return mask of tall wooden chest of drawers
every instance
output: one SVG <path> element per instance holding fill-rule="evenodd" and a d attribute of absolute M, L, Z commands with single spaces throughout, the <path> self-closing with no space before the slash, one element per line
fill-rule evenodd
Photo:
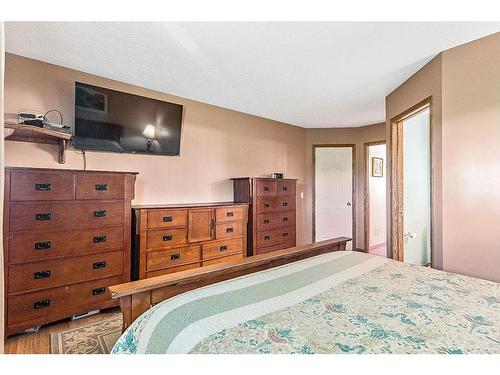
<path fill-rule="evenodd" d="M 110 298 L 107 286 L 130 281 L 131 215 L 131 201 L 134 196 L 135 173 L 108 172 L 22 168 L 5 168 L 4 225 L 5 292 L 6 335 L 75 315 L 117 305 L 117 301 Z"/>
<path fill-rule="evenodd" d="M 245 177 L 241 178 L 233 178 L 235 202 L 245 202 L 250 204 L 248 227 L 248 256 L 256 255 L 296 246 L 296 179 L 257 178 Z"/>
<path fill-rule="evenodd" d="M 133 252 L 133 279 L 142 279 L 185 270 L 241 259 L 246 255 L 248 204 L 236 204 L 232 203 L 140 206 L 134 206 L 134 225 L 136 234 Z"/>

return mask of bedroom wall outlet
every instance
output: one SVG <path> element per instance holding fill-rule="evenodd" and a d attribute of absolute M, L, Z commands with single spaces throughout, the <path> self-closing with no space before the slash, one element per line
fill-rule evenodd
<path fill-rule="evenodd" d="M 300 199 L 304 199 L 304 192 L 300 192 Z"/>

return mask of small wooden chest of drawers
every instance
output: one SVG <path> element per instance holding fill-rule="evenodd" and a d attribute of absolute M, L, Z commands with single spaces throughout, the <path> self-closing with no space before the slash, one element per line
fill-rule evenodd
<path fill-rule="evenodd" d="M 211 204 L 170 205 L 160 206 L 134 206 L 134 216 L 135 238 L 133 252 L 133 279 L 142 279 L 235 260 L 243 258 L 246 254 L 246 234 L 248 211 L 248 204 L 219 203 Z"/>
<path fill-rule="evenodd" d="M 233 178 L 235 202 L 245 202 L 250 204 L 248 227 L 248 255 L 257 255 L 296 246 L 296 179 L 288 179 L 256 178 L 245 177 L 241 178 Z"/>
<path fill-rule="evenodd" d="M 135 173 L 40 169 L 30 168 L 6 168 L 5 176 L 4 235 L 6 302 L 6 335 L 71 316 L 117 305 L 116 301 L 111 299 L 107 289 L 108 285 L 130 281 L 131 204 L 134 194 Z"/>

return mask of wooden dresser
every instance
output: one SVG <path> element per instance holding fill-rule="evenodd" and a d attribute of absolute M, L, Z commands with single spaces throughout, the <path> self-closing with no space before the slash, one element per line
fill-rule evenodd
<path fill-rule="evenodd" d="M 241 178 L 232 178 L 234 186 L 234 202 L 250 203 L 248 226 L 248 256 L 256 255 L 296 246 L 296 179 L 257 178 L 245 177 Z"/>
<path fill-rule="evenodd" d="M 134 216 L 135 237 L 133 255 L 133 279 L 142 279 L 234 260 L 244 258 L 246 251 L 248 204 L 236 204 L 232 203 L 225 203 L 144 206 L 133 206 Z"/>
<path fill-rule="evenodd" d="M 6 336 L 18 332 L 67 317 L 117 305 L 110 297 L 106 287 L 130 280 L 131 204 L 134 194 L 135 173 L 106 172 L 21 168 L 5 168 L 4 236 L 6 301 L 5 305 L 6 321 Z"/>

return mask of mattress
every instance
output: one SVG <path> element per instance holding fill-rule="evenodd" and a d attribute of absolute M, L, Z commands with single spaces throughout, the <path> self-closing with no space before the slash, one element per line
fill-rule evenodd
<path fill-rule="evenodd" d="M 188 292 L 169 299 L 153 307 L 137 319 L 123 334 L 114 346 L 112 353 L 299 353 L 500 353 L 500 284 L 484 280 L 407 264 L 372 255 L 357 252 L 341 251 L 322 255 L 222 282 Z"/>

